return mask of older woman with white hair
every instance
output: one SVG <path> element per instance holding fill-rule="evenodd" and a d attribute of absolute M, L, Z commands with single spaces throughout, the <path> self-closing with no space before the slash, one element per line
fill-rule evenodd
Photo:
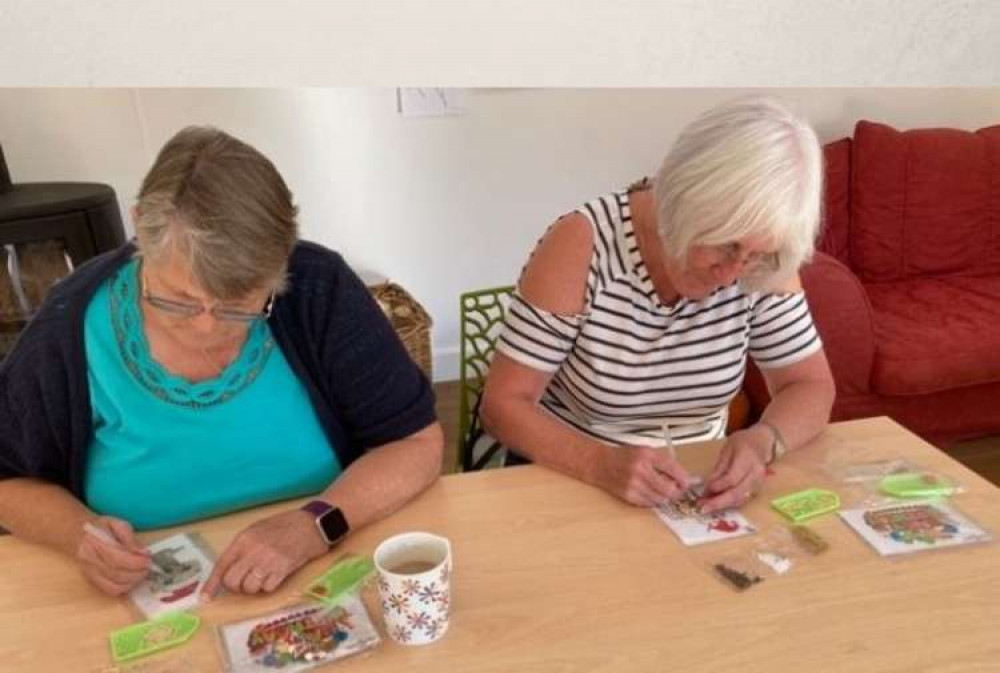
<path fill-rule="evenodd" d="M 132 531 L 180 524 L 270 502 L 312 495 L 310 503 L 259 519 L 236 536 L 221 555 L 203 591 L 209 597 L 220 584 L 243 593 L 271 592 L 305 562 L 324 554 L 346 534 L 395 510 L 436 480 L 442 461 L 442 433 L 435 417 L 432 391 L 363 284 L 336 252 L 299 240 L 291 192 L 272 163 L 254 148 L 217 129 L 190 126 L 164 145 L 143 183 L 133 212 L 137 241 L 88 262 L 55 287 L 0 369 L 0 523 L 15 535 L 60 550 L 78 561 L 86 578 L 109 595 L 127 592 L 147 576 L 151 561 Z"/>
<path fill-rule="evenodd" d="M 654 178 L 593 200 L 555 222 L 536 246 L 519 280 L 486 384 L 481 413 L 485 427 L 511 451 L 507 462 L 535 461 L 599 487 L 636 506 L 651 506 L 683 496 L 692 479 L 669 452 L 656 449 L 666 444 L 724 437 L 728 405 L 741 387 L 748 353 L 764 374 L 773 399 L 756 424 L 728 435 L 699 503 L 704 512 L 742 505 L 758 491 L 768 465 L 813 438 L 826 425 L 835 392 L 831 375 L 796 272 L 810 256 L 820 223 L 823 155 L 813 130 L 779 103 L 766 99 L 742 99 L 711 109 L 683 130 Z"/>

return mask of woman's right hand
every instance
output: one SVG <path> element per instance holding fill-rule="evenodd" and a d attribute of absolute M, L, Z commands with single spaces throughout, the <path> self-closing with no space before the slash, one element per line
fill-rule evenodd
<path fill-rule="evenodd" d="M 692 480 L 681 465 L 664 450 L 641 446 L 625 446 L 607 447 L 598 476 L 599 485 L 605 490 L 630 504 L 643 507 L 654 507 L 665 502 L 679 499 L 690 486 Z"/>
<path fill-rule="evenodd" d="M 135 538 L 133 529 L 129 523 L 123 520 L 111 517 L 100 517 L 90 522 L 97 528 L 107 533 L 110 539 L 105 540 L 93 533 L 83 530 L 76 551 L 76 556 L 87 579 L 105 594 L 117 596 L 127 593 L 147 577 L 150 569 L 150 557 L 144 546 Z"/>

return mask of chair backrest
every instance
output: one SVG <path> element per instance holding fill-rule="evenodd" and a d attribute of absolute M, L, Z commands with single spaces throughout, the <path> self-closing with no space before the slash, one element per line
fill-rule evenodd
<path fill-rule="evenodd" d="M 514 292 L 514 285 L 465 292 L 460 297 L 460 360 L 458 456 L 463 457 L 469 433 L 474 424 L 473 417 L 478 410 L 478 400 L 483 389 L 491 358 L 495 350 L 496 342 L 510 299 Z"/>

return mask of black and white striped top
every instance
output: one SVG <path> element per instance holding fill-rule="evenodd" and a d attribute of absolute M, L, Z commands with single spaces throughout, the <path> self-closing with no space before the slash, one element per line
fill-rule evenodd
<path fill-rule="evenodd" d="M 762 370 L 794 364 L 822 347 L 803 293 L 779 295 L 744 292 L 738 282 L 720 289 L 699 302 L 682 298 L 673 307 L 661 304 L 640 255 L 631 221 L 627 192 L 618 192 L 591 201 L 578 210 L 589 220 L 595 236 L 583 311 L 577 315 L 555 315 L 533 306 L 517 293 L 512 299 L 497 346 L 505 355 L 532 368 L 554 374 L 542 398 L 543 407 L 570 426 L 606 442 L 663 446 L 663 423 L 670 424 L 673 439 L 686 442 L 724 436 L 728 404 L 740 388 L 748 352 Z"/>

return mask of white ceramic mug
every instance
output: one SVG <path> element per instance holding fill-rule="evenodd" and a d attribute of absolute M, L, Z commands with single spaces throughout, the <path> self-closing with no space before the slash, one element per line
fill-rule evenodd
<path fill-rule="evenodd" d="M 451 584 L 452 558 L 450 542 L 446 538 L 425 532 L 408 532 L 391 537 L 379 544 L 374 553 L 374 562 L 378 574 L 377 583 L 386 631 L 393 640 L 404 645 L 419 645 L 431 643 L 442 637 L 448 629 L 451 607 Z"/>

